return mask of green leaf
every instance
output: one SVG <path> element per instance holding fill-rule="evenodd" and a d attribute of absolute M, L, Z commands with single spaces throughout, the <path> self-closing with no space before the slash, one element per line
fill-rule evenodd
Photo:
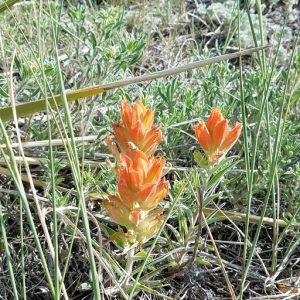
<path fill-rule="evenodd" d="M 104 224 L 102 224 L 102 229 L 105 233 L 110 238 L 114 235 L 115 235 L 112 240 L 112 241 L 116 247 L 118 247 L 119 250 L 123 251 L 125 247 L 125 245 L 124 241 L 120 235 L 117 234 L 119 233 L 108 226 Z"/>
<path fill-rule="evenodd" d="M 235 166 L 239 161 L 237 161 L 230 163 L 230 164 L 216 173 L 209 181 L 207 187 L 207 189 L 211 188 L 214 184 L 218 182 L 221 178 Z"/>
<path fill-rule="evenodd" d="M 38 100 L 20 104 L 16 105 L 16 111 L 18 117 L 22 117 L 29 116 L 35 113 L 39 112 L 46 111 L 46 104 L 45 99 L 41 99 L 43 100 Z M 98 94 L 105 92 L 103 88 L 95 86 L 94 87 L 90 87 L 77 90 L 66 93 L 67 101 L 74 101 L 80 98 L 86 97 Z M 3 108 L 0 108 L 0 117 L 3 122 L 13 120 L 13 110 L 11 106 Z M 62 105 L 62 96 L 58 95 L 47 99 L 48 105 L 53 108 L 57 105 Z"/>
<path fill-rule="evenodd" d="M 208 162 L 205 156 L 199 151 L 195 151 L 194 154 L 194 158 L 198 165 L 202 168 L 207 169 L 209 165 L 208 166 Z"/>
<path fill-rule="evenodd" d="M 239 156 L 232 156 L 228 157 L 222 160 L 217 164 L 213 167 L 208 170 L 209 172 L 209 174 L 213 174 L 213 173 L 217 172 L 223 168 L 224 168 L 227 163 L 230 163 L 235 159 L 239 158 Z"/>
<path fill-rule="evenodd" d="M 195 263 L 199 266 L 206 266 L 211 267 L 212 265 L 206 258 L 199 256 L 201 257 L 197 257 L 195 260 Z"/>

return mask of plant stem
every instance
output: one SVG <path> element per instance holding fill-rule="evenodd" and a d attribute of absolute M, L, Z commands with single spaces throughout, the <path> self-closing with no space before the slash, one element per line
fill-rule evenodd
<path fill-rule="evenodd" d="M 193 252 L 192 257 L 185 263 L 180 267 L 183 269 L 188 270 L 196 259 L 199 242 L 201 236 L 202 230 L 202 219 L 203 211 L 204 193 L 204 189 L 201 185 L 198 189 L 197 209 L 197 215 L 198 227 L 197 234 L 195 240 Z"/>
<path fill-rule="evenodd" d="M 135 247 L 131 247 L 127 253 L 127 260 L 126 264 L 125 271 L 126 272 L 124 282 L 120 284 L 122 285 L 121 286 L 127 287 L 126 286 L 129 282 L 131 275 L 133 267 L 134 260 L 133 259 L 135 252 Z"/>

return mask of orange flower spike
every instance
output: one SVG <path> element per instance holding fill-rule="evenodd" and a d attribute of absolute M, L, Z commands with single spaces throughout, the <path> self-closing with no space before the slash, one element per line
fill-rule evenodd
<path fill-rule="evenodd" d="M 121 101 L 121 117 L 122 121 L 118 123 L 113 123 L 113 129 L 116 141 L 121 151 L 125 153 L 128 146 L 128 143 L 132 142 L 136 147 L 145 152 L 148 156 L 152 155 L 155 151 L 157 147 L 162 140 L 162 134 L 160 130 L 157 126 L 153 126 L 154 118 L 154 112 L 150 109 L 145 108 L 142 101 L 138 100 L 132 107 L 129 102 L 125 101 Z"/>
<path fill-rule="evenodd" d="M 213 163 L 217 162 L 220 158 L 230 150 L 240 136 L 242 125 L 237 122 L 233 128 L 229 127 L 228 120 L 223 117 L 222 113 L 215 108 L 213 108 L 211 114 L 206 123 L 201 121 L 196 125 L 192 127 L 194 131 L 200 145 L 208 157 L 208 162 Z"/>
<path fill-rule="evenodd" d="M 128 101 L 121 101 L 121 122 L 113 124 L 114 140 L 112 136 L 107 137 L 107 144 L 118 163 L 114 170 L 116 171 L 118 179 L 118 196 L 108 195 L 108 199 L 104 203 L 109 216 L 119 224 L 127 227 L 127 232 L 123 234 L 128 243 L 133 243 L 137 241 L 140 245 L 153 236 L 157 232 L 163 221 L 162 209 L 156 209 L 158 203 L 168 195 L 168 181 L 162 178 L 165 161 L 152 156 L 162 139 L 162 134 L 158 126 L 153 126 L 154 118 L 154 111 L 147 109 L 139 99 L 132 107 Z"/>

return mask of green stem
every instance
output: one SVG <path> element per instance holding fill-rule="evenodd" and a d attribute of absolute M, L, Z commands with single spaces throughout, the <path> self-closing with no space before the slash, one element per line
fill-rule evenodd
<path fill-rule="evenodd" d="M 124 282 L 120 284 L 123 288 L 124 285 L 125 289 L 129 282 L 133 268 L 134 261 L 133 259 L 135 252 L 135 247 L 132 247 L 127 253 L 127 260 L 126 264 L 125 271 L 126 272 Z"/>
<path fill-rule="evenodd" d="M 13 267 L 12 261 L 9 249 L 9 246 L 7 238 L 3 215 L 2 209 L 2 205 L 0 202 L 0 227 L 1 235 L 3 236 L 0 236 L 3 241 L 4 247 L 4 251 L 8 267 L 8 272 L 10 277 L 12 288 L 12 292 L 14 296 L 14 299 L 17 300 L 19 299 L 18 294 L 14 272 Z M 1 243 L 1 239 L 0 241 Z"/>

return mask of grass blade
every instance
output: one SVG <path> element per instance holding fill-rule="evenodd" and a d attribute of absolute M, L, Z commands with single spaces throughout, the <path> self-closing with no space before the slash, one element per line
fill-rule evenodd
<path fill-rule="evenodd" d="M 57 95 L 53 98 L 53 97 L 47 99 L 48 105 L 53 108 L 57 105 L 62 105 L 64 101 L 63 98 L 65 97 L 67 102 L 71 102 L 83 98 L 103 93 L 110 90 L 133 84 L 169 76 L 197 68 L 201 68 L 206 66 L 212 64 L 246 55 L 250 55 L 251 54 L 267 48 L 267 47 L 262 47 L 252 48 L 211 58 L 177 67 L 153 73 L 130 78 L 102 85 L 88 87 L 73 91 L 67 92 L 64 97 Z M 45 99 L 43 99 L 17 105 L 16 106 L 17 117 L 22 117 L 29 116 L 35 113 L 46 111 Z M 9 121 L 13 119 L 12 108 L 10 107 L 0 108 L 0 118 L 4 121 Z"/>
<path fill-rule="evenodd" d="M 0 222 L 1 238 L 1 242 L 3 242 L 4 246 L 4 252 L 5 254 L 8 267 L 8 270 L 12 287 L 13 295 L 14 295 L 14 299 L 17 300 L 19 299 L 18 294 L 14 272 L 12 262 L 10 253 L 9 248 L 9 244 L 7 239 L 6 230 L 4 222 L 2 207 L 2 205 L 0 202 Z"/>
<path fill-rule="evenodd" d="M 2 13 L 8 9 L 9 9 L 15 4 L 21 1 L 22 0 L 10 0 L 6 1 L 0 5 L 0 13 Z"/>

